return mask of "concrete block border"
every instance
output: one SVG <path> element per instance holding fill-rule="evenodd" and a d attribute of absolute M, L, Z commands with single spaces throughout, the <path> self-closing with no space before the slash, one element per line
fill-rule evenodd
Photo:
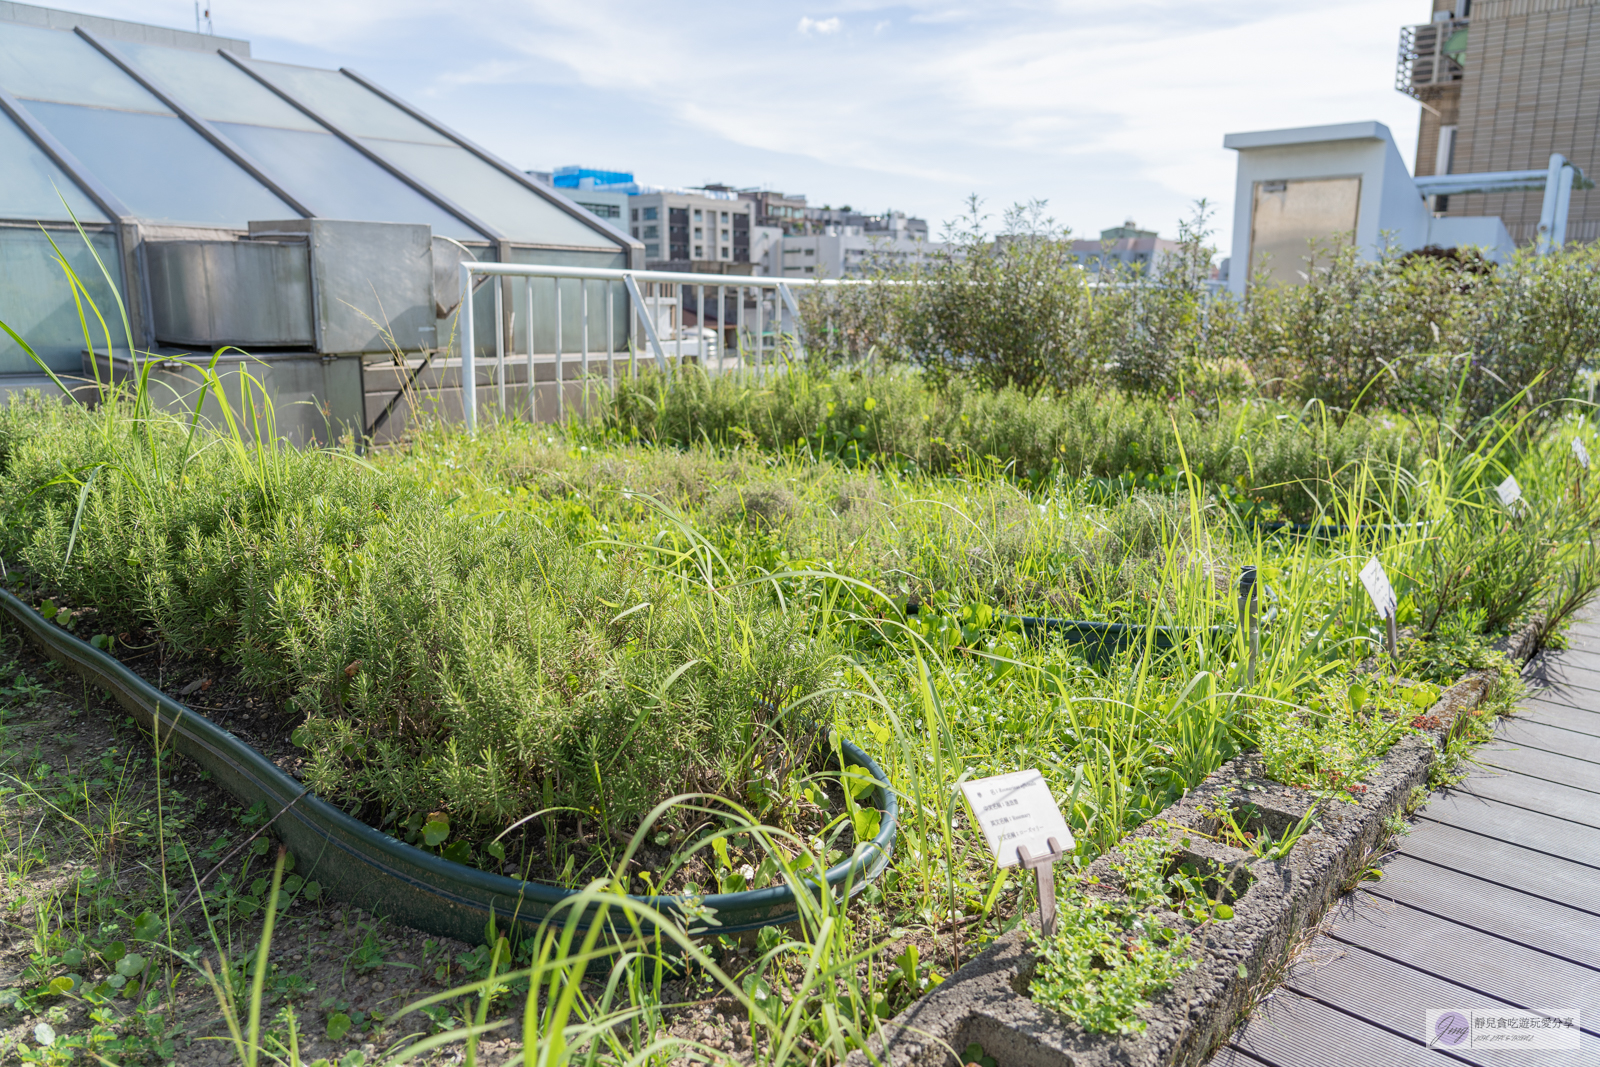
<path fill-rule="evenodd" d="M 1095 1035 L 1026 996 L 1035 961 L 1019 930 L 1003 936 L 931 992 L 888 1022 L 868 1046 L 847 1056 L 846 1067 L 959 1067 L 958 1054 L 973 1042 L 1005 1067 L 1198 1067 L 1225 1041 L 1258 993 L 1288 958 L 1292 945 L 1321 919 L 1388 836 L 1390 819 L 1406 810 L 1415 788 L 1426 788 L 1429 771 L 1450 736 L 1488 695 L 1495 672 L 1471 671 L 1443 691 L 1427 714 L 1438 717 L 1439 727 L 1404 739 L 1390 750 L 1355 803 L 1327 809 L 1282 862 L 1269 860 L 1197 837 L 1182 838 L 1183 827 L 1212 835 L 1218 823 L 1201 809 L 1215 810 L 1219 802 L 1254 805 L 1264 826 L 1275 834 L 1299 821 L 1314 801 L 1306 792 L 1269 780 L 1253 753 L 1229 761 L 1178 802 L 1125 838 L 1169 836 L 1189 858 L 1213 862 L 1234 877 L 1248 870 L 1250 886 L 1233 904 L 1234 919 L 1195 930 L 1193 950 L 1200 962 L 1140 1012 L 1147 1029 L 1135 1035 Z M 1101 881 L 1094 890 L 1116 895 L 1121 858 L 1115 849 L 1095 861 L 1087 870 Z M 1498 646 L 1517 664 L 1531 658 L 1540 628 L 1537 620 Z"/>

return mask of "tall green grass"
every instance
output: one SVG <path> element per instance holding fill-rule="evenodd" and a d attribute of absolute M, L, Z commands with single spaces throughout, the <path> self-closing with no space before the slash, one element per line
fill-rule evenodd
<path fill-rule="evenodd" d="M 135 390 L 109 389 L 94 411 L 32 399 L 0 411 L 0 554 L 29 591 L 96 612 L 107 633 L 144 630 L 172 651 L 232 667 L 293 709 L 280 728 L 306 750 L 308 785 L 402 834 L 418 819 L 447 815 L 459 858 L 487 863 L 485 841 L 534 814 L 599 823 L 616 852 L 570 878 L 583 895 L 674 944 L 639 936 L 601 943 L 559 922 L 520 947 L 491 935 L 489 977 L 449 994 L 479 998 L 473 1024 L 436 1040 L 474 1042 L 512 988 L 523 988 L 523 1063 L 658 1062 L 695 1051 L 669 1029 L 657 962 L 688 957 L 743 1011 L 761 1059 L 831 1063 L 862 1044 L 881 1021 L 1027 913 L 1032 886 L 994 867 L 956 798 L 962 779 L 1038 766 L 1064 809 L 1085 864 L 1238 752 L 1254 750 L 1280 779 L 1343 803 L 1436 690 L 1352 673 L 1380 647 L 1381 631 L 1355 575 L 1376 554 L 1394 577 L 1408 638 L 1401 672 L 1442 681 L 1488 660 L 1487 643 L 1537 612 L 1568 612 L 1600 583 L 1592 537 L 1597 499 L 1566 447 L 1588 424 L 1519 392 L 1464 436 L 1427 422 L 1340 419 L 1255 398 L 1204 409 L 1084 392 L 1061 398 L 929 388 L 915 377 L 787 374 L 766 382 L 685 375 L 622 389 L 605 420 L 556 430 L 503 421 L 471 437 L 423 427 L 403 449 L 364 459 L 339 449 L 299 452 L 270 440 L 270 405 L 216 427 L 155 409 Z M 676 854 L 647 873 L 655 880 L 699 856 L 709 878 L 731 878 L 740 859 L 794 885 L 835 861 L 849 839 L 811 840 L 782 817 L 840 785 L 813 777 L 803 758 L 818 719 L 869 749 L 903 802 L 895 865 L 850 908 L 807 891 L 795 936 L 765 936 L 740 974 L 623 894 L 651 884 L 627 864 L 664 827 Z M 1094 619 L 1143 627 L 1144 640 L 1104 659 L 1023 629 L 1022 615 Z M 1243 566 L 1256 566 L 1278 607 L 1251 682 L 1232 587 Z M 247 993 L 222 972 L 218 992 L 241 1060 L 261 1057 L 259 981 Z M 938 957 L 895 956 L 907 926 L 930 934 Z M 1492 487 L 1512 473 L 1525 485 L 1527 506 L 1501 508 Z M 1247 520 L 1282 516 L 1334 533 L 1310 537 Z M 1135 997 L 1095 1024 L 1130 1026 Z M 1157 646 L 1155 626 L 1181 635 L 1172 648 Z"/>

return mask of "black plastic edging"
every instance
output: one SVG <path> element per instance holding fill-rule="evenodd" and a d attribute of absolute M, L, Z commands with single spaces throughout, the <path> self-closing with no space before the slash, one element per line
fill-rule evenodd
<path fill-rule="evenodd" d="M 1243 525 L 1265 533 L 1285 533 L 1317 539 L 1333 540 L 1351 533 L 1381 537 L 1393 537 L 1424 529 L 1434 523 L 1428 521 L 1359 525 L 1353 528 L 1346 524 L 1330 523 L 1294 523 L 1278 520 L 1264 522 L 1245 519 Z"/>
<path fill-rule="evenodd" d="M 486 872 L 449 861 L 390 837 L 317 797 L 246 742 L 157 689 L 116 658 L 56 626 L 10 592 L 0 588 L 0 605 L 39 643 L 94 684 L 108 690 L 146 729 L 158 729 L 160 741 L 210 772 L 215 781 L 247 807 L 262 802 L 276 819 L 273 830 L 296 856 L 296 873 L 318 881 L 330 895 L 427 933 L 478 943 L 492 917 L 503 931 L 517 925 L 530 932 L 576 891 Z M 873 799 L 880 814 L 880 833 L 826 873 L 824 882 L 836 892 L 858 893 L 889 865 L 896 833 L 898 802 L 881 767 L 855 744 L 841 741 L 843 762 L 864 768 L 878 783 Z M 716 934 L 734 934 L 798 920 L 793 888 L 785 884 L 757 890 L 703 896 L 698 904 L 714 912 Z M 677 896 L 631 898 L 670 916 L 684 914 Z M 568 904 L 552 921 L 565 926 L 573 906 Z M 595 917 L 587 911 L 576 920 L 581 929 Z"/>

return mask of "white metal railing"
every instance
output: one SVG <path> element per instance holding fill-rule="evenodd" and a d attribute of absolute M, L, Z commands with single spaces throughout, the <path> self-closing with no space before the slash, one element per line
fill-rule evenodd
<path fill-rule="evenodd" d="M 1550 155 L 1547 169 L 1534 170 L 1449 174 L 1416 177 L 1412 181 L 1423 196 L 1439 196 L 1544 190 L 1541 213 L 1535 246 L 1540 255 L 1561 248 L 1565 242 L 1571 196 L 1574 189 L 1593 189 L 1595 183 L 1560 153 Z"/>
<path fill-rule="evenodd" d="M 462 300 L 460 343 L 464 417 L 469 431 L 475 431 L 477 418 L 476 339 L 471 297 L 474 276 L 523 279 L 522 296 L 529 416 L 536 417 L 537 365 L 554 362 L 557 419 L 565 418 L 568 354 L 564 346 L 563 281 L 578 281 L 578 359 L 585 400 L 594 381 L 591 361 L 601 354 L 592 345 L 590 283 L 604 282 L 605 383 L 608 389 L 615 388 L 618 350 L 616 299 L 619 293 L 627 300 L 627 327 L 623 330 L 629 374 L 636 374 L 641 334 L 660 370 L 691 357 L 708 370 L 753 369 L 758 373 L 790 351 L 803 359 L 794 287 L 848 284 L 854 280 L 781 278 L 467 261 L 460 266 Z M 515 336 L 516 309 L 505 309 L 503 288 L 495 287 L 495 348 L 497 401 L 503 415 L 507 410 L 508 347 Z M 553 351 L 539 352 L 536 337 L 544 320 L 536 313 L 535 281 L 550 278 L 553 288 Z M 691 287 L 695 292 L 696 333 L 686 345 L 682 294 Z M 715 291 L 717 334 L 708 338 L 705 326 L 708 289 Z M 731 368 L 725 338 L 730 325 L 734 333 Z M 730 324 L 727 313 L 730 292 L 736 309 Z"/>

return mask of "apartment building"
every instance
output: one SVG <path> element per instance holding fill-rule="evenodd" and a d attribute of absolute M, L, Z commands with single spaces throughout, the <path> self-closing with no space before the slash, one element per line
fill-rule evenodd
<path fill-rule="evenodd" d="M 819 208 L 807 208 L 804 214 L 805 233 L 826 233 L 838 228 L 858 229 L 861 233 L 895 239 L 902 237 L 923 241 L 929 241 L 929 228 L 926 220 L 891 210 L 876 215 L 856 211 L 848 206 L 836 209 L 825 207 Z"/>
<path fill-rule="evenodd" d="M 531 178 L 553 188 L 559 189 L 580 206 L 597 217 L 605 219 L 620 228 L 627 213 L 629 183 L 634 182 L 631 172 L 607 171 L 571 166 L 559 168 L 553 171 L 529 170 L 524 172 Z"/>
<path fill-rule="evenodd" d="M 1111 264 L 1118 264 L 1142 272 L 1152 272 L 1166 256 L 1177 253 L 1178 242 L 1160 237 L 1157 231 L 1143 230 L 1130 217 L 1123 225 L 1102 230 L 1098 240 L 1081 239 L 1071 242 L 1070 254 L 1079 265 L 1092 272 L 1097 272 Z"/>
<path fill-rule="evenodd" d="M 1600 0 L 1432 0 L 1429 21 L 1401 29 L 1396 88 L 1419 101 L 1421 118 L 1414 172 L 1417 176 L 1545 168 L 1552 153 L 1561 153 L 1593 178 L 1600 166 Z M 1435 196 L 1432 211 L 1439 216 L 1499 216 L 1517 243 L 1531 242 L 1538 227 L 1543 191 Z M 1600 238 L 1600 191 L 1579 189 L 1573 191 L 1565 240 L 1591 241 Z"/>
<path fill-rule="evenodd" d="M 926 224 L 919 219 L 910 219 L 902 212 L 887 212 L 881 216 L 853 216 L 859 220 L 874 219 L 874 225 L 809 220 L 814 229 L 807 233 L 783 235 L 781 247 L 781 258 L 767 267 L 771 274 L 788 277 L 857 277 L 883 270 L 896 271 L 930 263 L 939 254 L 949 249 L 946 244 L 926 241 Z M 820 214 L 823 209 L 808 209 Z"/>
<path fill-rule="evenodd" d="M 777 229 L 782 235 L 805 233 L 807 205 L 804 194 L 787 194 L 770 190 L 752 189 L 738 190 L 739 196 L 752 202 L 755 206 L 756 225 Z"/>
<path fill-rule="evenodd" d="M 751 244 L 755 205 L 733 193 L 719 190 L 657 189 L 641 191 L 628 197 L 628 232 L 644 243 L 646 264 L 651 269 L 695 270 L 728 273 L 751 273 Z"/>

